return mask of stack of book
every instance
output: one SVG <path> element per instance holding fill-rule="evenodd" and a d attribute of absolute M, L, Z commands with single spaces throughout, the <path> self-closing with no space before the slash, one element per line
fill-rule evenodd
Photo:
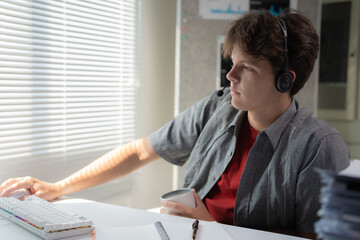
<path fill-rule="evenodd" d="M 320 218 L 315 224 L 315 230 L 319 238 L 325 240 L 351 240 L 360 239 L 360 160 L 354 160 L 349 167 L 337 174 L 335 172 L 324 170 L 319 170 L 319 171 L 323 185 L 320 198 L 321 207 L 318 213 Z"/>

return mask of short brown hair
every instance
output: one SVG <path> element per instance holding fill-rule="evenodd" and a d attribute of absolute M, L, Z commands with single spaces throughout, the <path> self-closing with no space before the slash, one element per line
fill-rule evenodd
<path fill-rule="evenodd" d="M 225 58 L 231 56 L 234 46 L 237 46 L 247 54 L 258 59 L 267 59 L 273 66 L 275 76 L 283 69 L 285 52 L 284 45 L 284 34 L 278 22 L 278 18 L 283 19 L 286 25 L 287 31 L 287 43 L 288 49 L 289 69 L 296 73 L 296 79 L 289 93 L 293 96 L 302 88 L 312 72 L 315 61 L 318 55 L 319 47 L 319 37 L 310 20 L 305 17 L 301 12 L 289 9 L 284 11 L 276 17 L 272 15 L 269 11 L 263 10 L 251 10 L 234 21 L 226 36 L 223 48 L 223 54 Z"/>

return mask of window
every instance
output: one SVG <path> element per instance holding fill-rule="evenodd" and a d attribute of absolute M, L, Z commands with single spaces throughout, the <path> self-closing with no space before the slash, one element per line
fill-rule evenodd
<path fill-rule="evenodd" d="M 135 103 L 137 76 L 137 60 L 139 19 L 137 0 L 104 0 L 100 1 L 92 0 L 9 0 L 0 2 L 0 148 L 0 182 L 9 177 L 29 175 L 49 181 L 59 180 L 90 162 L 116 146 L 135 138 Z"/>
<path fill-rule="evenodd" d="M 319 97 L 319 101 L 318 116 L 326 121 L 340 132 L 348 147 L 351 158 L 360 158 L 360 65 L 359 57 L 360 51 L 360 38 L 359 29 L 360 18 L 359 14 L 360 10 L 360 2 L 356 0 L 322 0 L 321 48 L 320 55 Z"/>
<path fill-rule="evenodd" d="M 321 29 L 320 67 L 319 81 L 318 116 L 327 120 L 356 120 L 357 96 L 357 91 L 358 47 L 359 42 L 358 15 L 360 5 L 358 1 L 352 0 L 322 0 Z"/>

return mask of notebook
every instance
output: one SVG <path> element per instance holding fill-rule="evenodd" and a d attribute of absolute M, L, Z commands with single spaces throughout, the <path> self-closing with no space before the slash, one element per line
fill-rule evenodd
<path fill-rule="evenodd" d="M 134 226 L 112 227 L 103 227 L 99 226 L 96 230 L 96 237 L 100 239 L 114 239 L 114 237 L 118 237 L 119 239 L 136 240 L 140 239 L 155 240 L 163 240 L 160 235 L 154 223 L 151 224 Z M 199 228 L 197 234 L 197 240 L 220 240 L 218 239 L 227 240 L 233 240 L 231 236 L 222 228 L 220 224 L 213 222 L 200 221 Z M 191 239 L 192 233 L 192 222 L 187 223 L 183 222 L 167 221 L 162 221 L 161 223 L 167 234 L 170 240 L 178 240 Z"/>

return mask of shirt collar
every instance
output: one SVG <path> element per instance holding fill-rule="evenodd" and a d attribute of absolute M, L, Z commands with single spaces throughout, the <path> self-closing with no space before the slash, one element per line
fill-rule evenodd
<path fill-rule="evenodd" d="M 293 99 L 290 105 L 284 113 L 272 124 L 267 128 L 262 131 L 263 132 L 267 135 L 274 149 L 276 149 L 278 143 L 282 134 L 285 129 L 284 126 L 287 126 L 290 122 L 296 113 L 298 109 L 298 103 L 293 97 Z M 233 119 L 228 126 L 226 130 L 227 132 L 238 135 L 237 134 L 240 128 L 237 126 L 241 126 L 241 122 L 242 122 L 247 113 L 247 111 L 243 111 L 239 110 L 235 117 Z"/>
<path fill-rule="evenodd" d="M 290 105 L 284 113 L 272 124 L 267 128 L 262 131 L 266 133 L 266 134 L 270 140 L 271 144 L 275 150 L 277 146 L 281 136 L 286 127 L 290 123 L 297 111 L 299 106 L 298 107 L 298 103 L 293 97 L 293 99 Z"/>
<path fill-rule="evenodd" d="M 237 110 L 237 112 L 230 123 L 228 125 L 225 130 L 227 132 L 233 134 L 238 131 L 238 129 L 237 125 L 238 121 L 242 122 L 242 120 L 246 112 L 239 110 Z M 230 107 L 236 109 L 232 106 L 231 102 L 231 98 L 232 98 L 230 94 L 227 94 L 226 98 L 226 102 L 228 105 Z M 229 91 L 228 89 L 227 91 Z"/>
<path fill-rule="evenodd" d="M 239 125 L 240 127 L 243 120 L 247 113 L 248 112 L 244 111 L 238 110 L 238 112 L 231 122 L 230 123 L 227 128 L 227 132 L 234 134 L 236 133 L 236 137 L 237 136 L 239 129 L 240 131 Z"/>

